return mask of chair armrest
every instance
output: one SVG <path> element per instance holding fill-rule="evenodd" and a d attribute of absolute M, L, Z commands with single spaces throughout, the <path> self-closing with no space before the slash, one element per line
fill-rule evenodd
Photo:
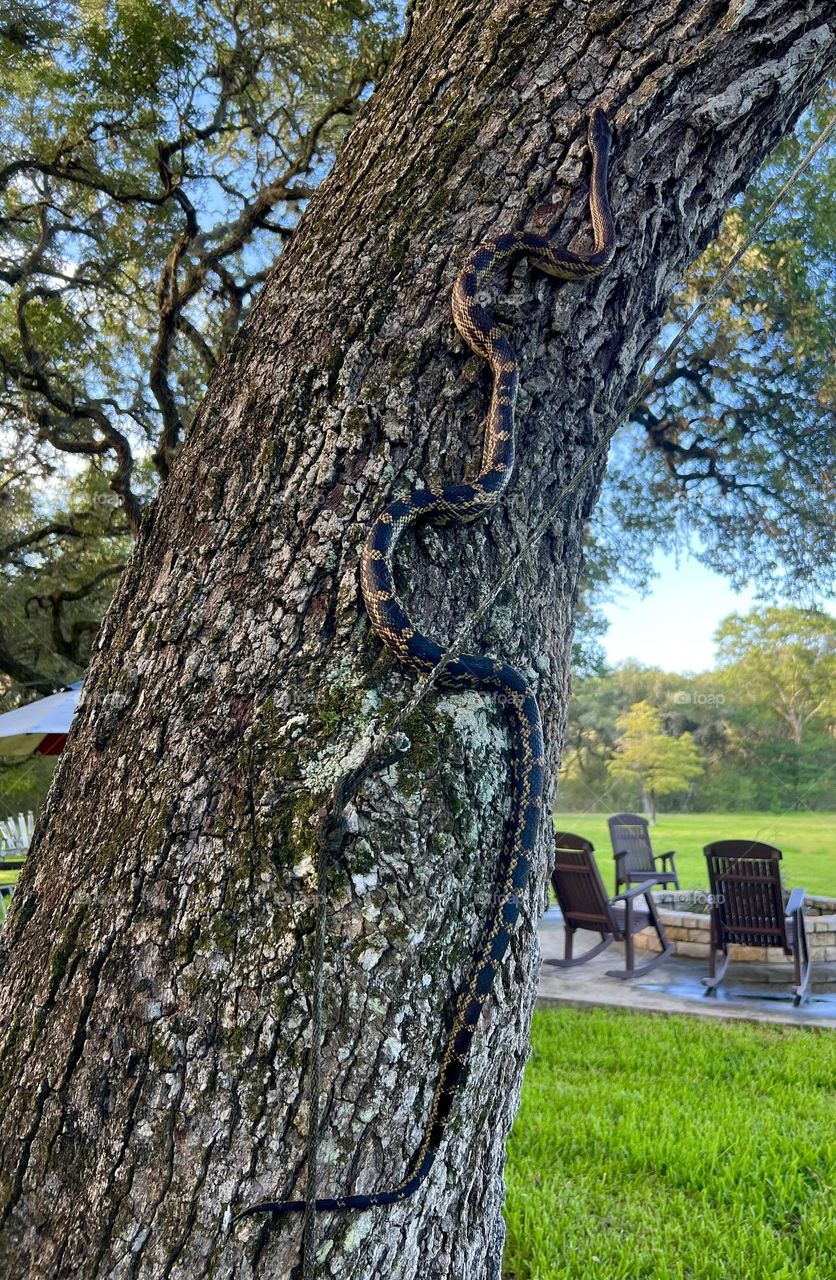
<path fill-rule="evenodd" d="M 621 851 L 619 852 L 614 852 L 614 858 L 616 862 L 620 862 L 619 861 L 624 858 L 628 856 L 626 851 Z"/>
<path fill-rule="evenodd" d="M 794 888 L 791 893 L 784 913 L 788 916 L 801 912 L 804 906 L 806 893 L 804 889 L 800 888 Z"/>
<path fill-rule="evenodd" d="M 627 901 L 646 894 L 650 892 L 656 885 L 656 880 L 647 880 L 633 888 L 625 891 L 614 896 L 611 900 L 612 904 L 618 901 Z"/>
<path fill-rule="evenodd" d="M 671 860 L 675 858 L 675 851 L 668 851 L 654 856 L 654 861 L 666 861 Z"/>

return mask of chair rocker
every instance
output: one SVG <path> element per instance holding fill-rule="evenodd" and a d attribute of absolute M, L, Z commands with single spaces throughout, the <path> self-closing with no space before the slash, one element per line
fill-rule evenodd
<path fill-rule="evenodd" d="M 625 943 L 625 969 L 608 971 L 608 976 L 624 979 L 645 975 L 673 952 L 673 944 L 668 941 L 651 895 L 652 881 L 647 881 L 609 899 L 595 859 L 593 845 L 578 835 L 563 832 L 556 835 L 556 857 L 551 882 L 564 919 L 565 931 L 565 951 L 563 959 L 548 959 L 545 963 L 561 968 L 573 967 L 584 963 L 599 954 L 616 940 Z M 662 950 L 643 965 L 635 965 L 634 935 L 649 927 L 655 929 Z M 601 941 L 581 956 L 573 956 L 574 935 L 580 929 L 600 934 Z M 646 908 L 636 905 L 639 898 L 645 898 Z"/>
<path fill-rule="evenodd" d="M 725 976 L 729 961 L 729 949 L 732 944 L 753 947 L 781 947 L 785 954 L 793 959 L 795 1005 L 800 1005 L 808 993 L 811 966 L 804 916 L 805 890 L 794 889 L 785 904 L 780 872 L 781 851 L 764 843 L 742 840 L 725 840 L 705 846 L 711 896 L 711 947 L 708 977 L 702 979 L 708 994 L 714 994 Z"/>

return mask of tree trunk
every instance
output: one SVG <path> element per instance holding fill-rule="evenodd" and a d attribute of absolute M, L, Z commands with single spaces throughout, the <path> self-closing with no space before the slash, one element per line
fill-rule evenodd
<path fill-rule="evenodd" d="M 503 230 L 529 227 L 587 244 L 587 112 L 600 101 L 617 129 L 611 193 L 618 231 L 617 263 L 599 282 L 559 289 L 521 267 L 496 311 L 520 357 L 519 466 L 510 497 L 490 519 L 465 528 L 425 529 L 401 557 L 405 598 L 432 635 L 452 633 L 628 401 L 674 286 L 769 148 L 790 127 L 835 59 L 826 1 L 495 4 L 495 0 L 452 6 L 426 0 L 394 64 L 362 116 L 216 378 L 107 616 L 71 743 L 61 763 L 5 933 L 0 1273 L 8 1277 L 289 1277 L 299 1259 L 300 1222 L 247 1220 L 230 1229 L 230 1211 L 264 1195 L 303 1194 L 314 884 L 312 817 L 381 716 L 406 700 L 413 682 L 371 635 L 358 591 L 358 552 L 375 513 L 419 478 L 455 480 L 478 462 L 488 377 L 453 331 L 448 300 L 455 271 L 472 245 Z M 463 971 L 492 879 L 507 797 L 506 739 L 500 710 L 476 693 L 428 698 L 405 727 L 412 746 L 397 765 L 371 775 L 355 798 L 350 833 L 328 883 L 321 1193 L 386 1187 L 399 1178 L 423 1131 L 449 1000 Z M 544 901 L 550 830 L 546 821 L 521 921 L 477 1037 L 473 1067 L 440 1158 L 420 1194 L 393 1208 L 320 1220 L 320 1273 L 335 1277 L 498 1277 L 500 1268 L 503 1144 L 515 1111 L 537 974 L 536 921 Z M 581 534 L 602 477 L 597 465 L 475 632 L 473 647 L 507 657 L 537 686 L 553 777 L 565 714 L 572 608 L 581 557 Z"/>

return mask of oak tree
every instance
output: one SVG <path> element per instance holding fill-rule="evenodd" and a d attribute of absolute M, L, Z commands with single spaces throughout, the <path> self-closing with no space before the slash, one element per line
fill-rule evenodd
<path fill-rule="evenodd" d="M 675 737 L 665 733 L 660 711 L 645 700 L 635 704 L 615 722 L 620 733 L 614 753 L 607 766 L 612 778 L 632 780 L 640 790 L 643 805 L 655 825 L 658 798 L 684 791 L 703 771 L 699 750 L 690 731 Z"/>

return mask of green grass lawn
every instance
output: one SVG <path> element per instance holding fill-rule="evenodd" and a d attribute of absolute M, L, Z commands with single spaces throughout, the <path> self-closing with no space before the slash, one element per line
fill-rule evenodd
<path fill-rule="evenodd" d="M 805 1280 L 825 1280 L 836 1275 L 836 1091 L 836 1034 L 829 1030 L 784 1028 L 604 1010 L 538 1009 L 533 1024 L 533 1054 L 527 1068 L 521 1108 L 509 1142 L 504 1280 Z"/>
<path fill-rule="evenodd" d="M 718 813 L 661 815 L 651 833 L 654 851 L 661 853 L 673 848 L 677 854 L 677 864 L 682 888 L 705 889 L 707 884 L 703 846 L 712 840 L 728 838 L 756 839 L 780 848 L 783 853 L 782 873 L 786 887 L 801 886 L 811 893 L 836 896 L 836 814 L 805 812 L 781 814 L 757 813 Z M 606 824 L 607 815 L 570 813 L 555 815 L 556 828 L 574 832 L 591 840 L 595 847 L 606 885 L 614 891 L 612 849 Z"/>

